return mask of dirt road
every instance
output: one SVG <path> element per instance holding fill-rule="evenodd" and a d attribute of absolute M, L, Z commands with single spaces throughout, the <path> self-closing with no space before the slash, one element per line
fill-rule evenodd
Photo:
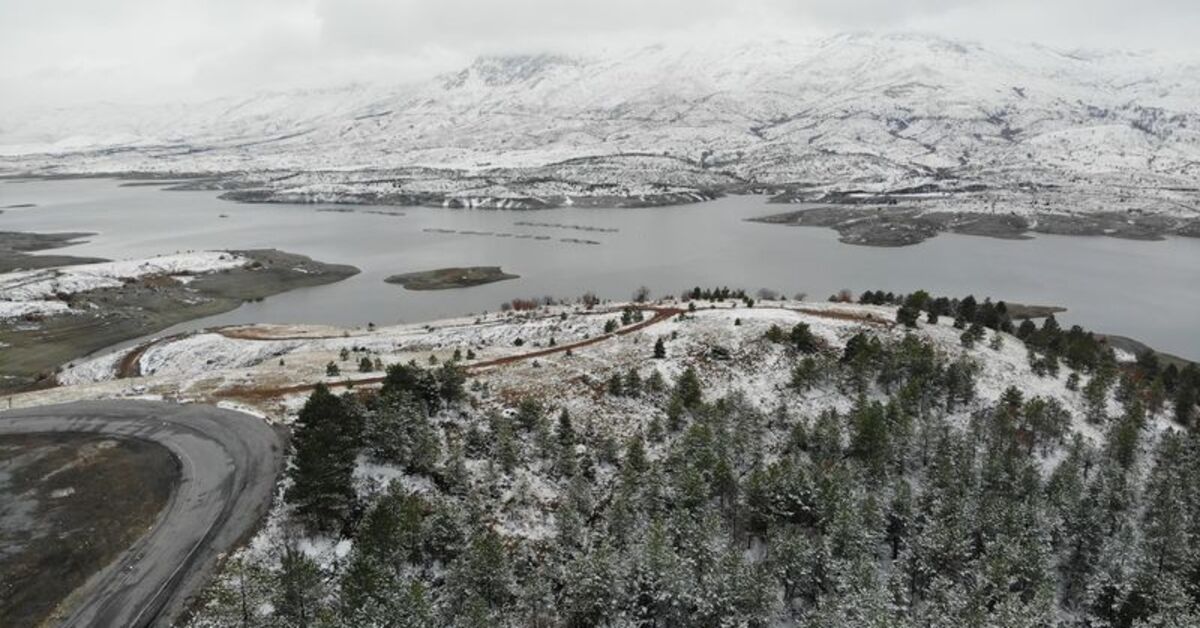
<path fill-rule="evenodd" d="M 642 306 L 636 309 L 654 313 L 651 317 L 639 322 L 614 331 L 583 340 L 528 352 L 467 364 L 464 368 L 468 374 L 474 374 L 486 369 L 531 360 L 549 355 L 571 351 L 602 342 L 616 337 L 630 334 L 660 323 L 684 312 L 682 308 Z M 265 399 L 312 391 L 317 384 L 296 384 L 290 386 L 267 388 L 233 388 L 222 392 L 221 395 L 233 399 Z M 345 388 L 378 384 L 386 379 L 382 376 L 365 378 L 349 379 L 338 382 L 325 382 L 328 388 Z M 614 312 L 602 312 L 608 314 Z"/>

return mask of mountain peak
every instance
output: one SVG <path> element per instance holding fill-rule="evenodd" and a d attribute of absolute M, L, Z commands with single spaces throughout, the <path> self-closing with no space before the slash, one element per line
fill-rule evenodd
<path fill-rule="evenodd" d="M 8 118 L 0 132 L 0 155 L 24 168 L 38 159 L 62 169 L 65 155 L 96 170 L 139 170 L 168 167 L 190 171 L 271 168 L 283 163 L 314 171 L 351 162 L 376 168 L 436 165 L 454 167 L 483 163 L 516 167 L 604 155 L 671 155 L 715 165 L 745 181 L 784 183 L 796 181 L 888 186 L 925 183 L 929 176 L 1074 182 L 1088 176 L 1164 181 L 1173 186 L 1191 185 L 1200 156 L 1200 82 L 1187 63 L 1163 62 L 1160 56 L 1115 53 L 1089 56 L 1088 61 L 1035 45 L 982 45 L 923 34 L 852 33 L 818 41 L 714 41 L 699 45 L 660 45 L 573 57 L 559 54 L 484 55 L 459 71 L 419 85 L 382 89 L 312 90 L 154 108 L 93 107 Z M 122 138 L 120 151 L 112 151 L 112 138 Z"/>
<path fill-rule="evenodd" d="M 473 79 L 488 87 L 496 87 L 525 82 L 535 78 L 555 67 L 576 65 L 576 61 L 564 55 L 545 53 L 537 54 L 512 54 L 486 55 L 478 57 L 470 66 L 459 72 L 449 76 L 442 84 L 447 89 L 453 89 L 464 86 Z"/>

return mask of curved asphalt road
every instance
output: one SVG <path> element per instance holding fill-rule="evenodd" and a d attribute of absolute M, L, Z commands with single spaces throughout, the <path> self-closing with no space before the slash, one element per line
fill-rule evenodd
<path fill-rule="evenodd" d="M 132 627 L 168 625 L 215 567 L 217 557 L 246 536 L 267 512 L 277 477 L 283 465 L 283 444 L 278 434 L 261 419 L 209 406 L 140 401 L 94 401 L 0 412 L 0 434 L 43 432 L 85 432 L 148 440 L 166 447 L 180 462 L 181 480 L 153 527 L 114 562 L 96 574 L 71 596 L 77 601 L 62 626 Z"/>

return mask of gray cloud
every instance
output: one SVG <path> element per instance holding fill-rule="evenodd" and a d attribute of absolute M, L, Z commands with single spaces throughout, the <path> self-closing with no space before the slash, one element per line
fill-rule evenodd
<path fill-rule="evenodd" d="M 409 80 L 452 69 L 477 54 L 489 52 L 556 50 L 577 51 L 593 47 L 701 37 L 812 37 L 845 30 L 924 31 L 962 39 L 1033 41 L 1057 47 L 1162 48 L 1197 49 L 1192 31 L 1200 21 L 1200 3 L 1188 0 L 882 0 L 426 0 L 35 0 L 0 0 L 0 90 L 5 104 L 55 104 L 96 100 L 157 100 L 198 97 L 259 88 L 281 88 L 365 80 Z"/>

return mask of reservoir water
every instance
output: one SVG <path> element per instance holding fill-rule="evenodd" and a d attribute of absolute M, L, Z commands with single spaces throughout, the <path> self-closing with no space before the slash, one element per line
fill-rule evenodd
<path fill-rule="evenodd" d="M 1161 350 L 1200 360 L 1200 240 L 1183 238 L 1146 242 L 1106 238 L 1041 236 L 1023 242 L 946 234 L 903 249 L 842 245 L 832 230 L 752 223 L 745 219 L 786 210 L 757 196 L 732 196 L 705 203 L 662 208 L 517 211 L 248 204 L 221 201 L 214 192 L 163 191 L 154 186 L 124 186 L 112 179 L 0 181 L 0 207 L 31 203 L 36 207 L 2 210 L 0 230 L 44 232 L 69 231 L 96 232 L 87 242 L 54 251 L 68 254 L 124 258 L 203 249 L 278 248 L 328 262 L 354 264 L 364 272 L 341 283 L 284 293 L 224 314 L 179 325 L 173 331 L 247 322 L 299 322 L 356 325 L 422 321 L 495 309 L 512 297 L 574 297 L 591 290 L 603 298 L 626 299 L 641 284 L 657 295 L 676 294 L 691 286 L 767 287 L 789 295 L 804 293 L 820 301 L 841 289 L 906 292 L 921 288 L 946 296 L 982 295 L 1015 302 L 1060 305 L 1070 309 L 1059 321 L 1136 338 Z M 496 265 L 522 278 L 468 289 L 416 292 L 382 282 L 389 275 L 444 266 Z"/>

